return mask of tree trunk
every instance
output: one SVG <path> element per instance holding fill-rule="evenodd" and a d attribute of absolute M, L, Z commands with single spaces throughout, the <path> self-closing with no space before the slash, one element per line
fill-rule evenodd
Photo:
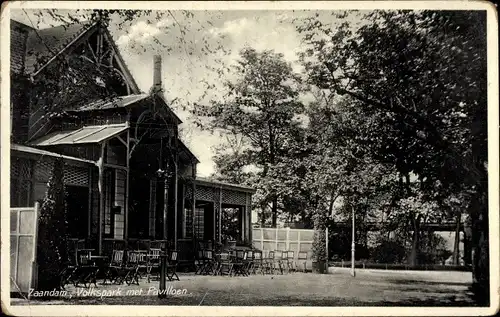
<path fill-rule="evenodd" d="M 420 233 L 419 218 L 415 219 L 412 215 L 413 228 L 412 241 L 412 246 L 410 254 L 408 261 L 410 265 L 417 265 L 418 263 L 419 251 Z"/>
<path fill-rule="evenodd" d="M 272 227 L 275 228 L 277 227 L 277 208 L 278 202 L 277 197 L 274 197 L 272 203 Z"/>
<path fill-rule="evenodd" d="M 488 213 L 487 202 L 483 203 L 486 199 L 481 199 L 481 197 L 476 206 L 476 212 L 472 211 L 472 256 L 472 265 L 473 287 L 478 300 L 481 305 L 489 305 L 489 248 Z"/>
<path fill-rule="evenodd" d="M 456 224 L 455 237 L 453 255 L 453 265 L 459 265 L 459 258 L 460 252 L 459 253 L 460 234 L 460 222 L 461 216 L 459 213 L 457 216 Z"/>

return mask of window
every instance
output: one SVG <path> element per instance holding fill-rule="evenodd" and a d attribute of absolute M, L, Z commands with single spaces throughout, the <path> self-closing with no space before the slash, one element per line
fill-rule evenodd
<path fill-rule="evenodd" d="M 202 208 L 196 208 L 195 210 L 194 221 L 195 237 L 199 240 L 204 240 L 204 209 Z"/>

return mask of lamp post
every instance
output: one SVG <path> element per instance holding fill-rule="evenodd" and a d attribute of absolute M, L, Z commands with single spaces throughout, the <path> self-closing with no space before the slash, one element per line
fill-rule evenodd
<path fill-rule="evenodd" d="M 354 278 L 355 276 L 355 209 L 353 204 L 352 209 L 352 236 L 351 255 L 351 274 Z"/>
<path fill-rule="evenodd" d="M 167 162 L 166 167 L 164 171 L 161 167 L 156 171 L 158 178 L 163 179 L 164 189 L 164 196 L 163 217 L 163 238 L 167 240 L 167 219 L 168 203 L 168 199 L 169 181 L 172 176 L 172 172 L 169 170 L 169 166 Z"/>

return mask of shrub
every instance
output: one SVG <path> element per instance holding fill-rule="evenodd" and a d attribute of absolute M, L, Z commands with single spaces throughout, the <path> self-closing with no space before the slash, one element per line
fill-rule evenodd
<path fill-rule="evenodd" d="M 69 259 L 67 228 L 67 217 L 66 210 L 65 189 L 63 180 L 64 174 L 64 163 L 61 158 L 55 161 L 51 178 L 49 179 L 46 195 L 41 206 L 39 221 L 37 252 L 38 276 L 38 290 L 52 290 L 60 288 L 60 280 L 59 275 Z"/>

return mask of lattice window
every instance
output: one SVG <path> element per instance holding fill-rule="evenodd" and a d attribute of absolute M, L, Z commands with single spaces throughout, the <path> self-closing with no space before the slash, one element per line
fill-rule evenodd
<path fill-rule="evenodd" d="M 203 186 L 198 186 L 197 185 L 195 194 L 196 200 L 211 201 L 216 201 L 215 196 L 215 191 L 211 188 Z"/>
<path fill-rule="evenodd" d="M 33 187 L 32 176 L 33 162 L 28 159 L 22 158 L 15 158 L 11 160 L 11 182 L 10 187 L 11 193 L 10 202 L 12 207 L 30 207 L 34 205 L 33 196 Z"/>
<path fill-rule="evenodd" d="M 52 160 L 40 160 L 36 162 L 35 169 L 35 180 L 39 182 L 48 182 L 52 173 L 54 164 Z"/>
<path fill-rule="evenodd" d="M 89 178 L 88 172 L 87 168 L 78 167 L 70 165 L 65 165 L 64 172 L 64 182 L 66 185 L 81 186 L 87 187 Z"/>
<path fill-rule="evenodd" d="M 240 205 L 244 206 L 245 204 L 246 206 L 246 195 L 244 192 L 240 192 L 231 190 L 225 190 L 225 188 L 222 192 L 222 203 Z"/>

